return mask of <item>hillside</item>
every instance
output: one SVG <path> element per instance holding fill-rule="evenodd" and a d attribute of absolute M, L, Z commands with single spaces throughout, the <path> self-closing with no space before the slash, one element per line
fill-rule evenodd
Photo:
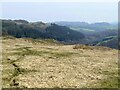
<path fill-rule="evenodd" d="M 61 26 L 54 24 L 49 24 L 41 22 L 30 22 L 23 20 L 2 20 L 2 31 L 3 35 L 9 35 L 19 38 L 27 38 L 42 39 L 53 39 L 63 42 L 70 43 L 75 42 L 73 43 L 79 42 L 86 37 L 80 32 L 76 31 L 75 31 L 65 26 Z"/>
<path fill-rule="evenodd" d="M 102 41 L 95 45 L 100 46 L 104 46 L 112 48 L 114 48 L 118 49 L 118 37 L 113 37 L 115 36 L 111 37 L 113 36 L 109 37 L 107 37 L 102 40 Z"/>
<path fill-rule="evenodd" d="M 65 22 L 55 22 L 56 24 L 69 27 L 70 29 L 83 33 L 85 36 L 84 44 L 95 45 L 99 44 L 101 46 L 105 46 L 113 48 L 116 48 L 117 50 L 118 44 L 118 26 L 116 22 L 116 24 L 112 23 L 103 22 L 91 23 L 92 24 L 85 22 L 69 22 L 63 21 Z M 112 37 L 112 36 L 117 38 L 113 40 L 115 41 L 109 40 L 109 42 L 107 42 L 107 41 L 101 44 L 99 43 L 103 42 L 103 40 L 107 37 Z"/>
<path fill-rule="evenodd" d="M 81 45 L 67 45 L 61 44 L 58 42 L 54 40 L 50 40 L 32 39 L 28 38 L 28 39 L 9 37 L 3 37 L 3 44 L 2 53 L 3 57 L 2 62 L 3 68 L 2 79 L 3 83 L 2 87 L 5 88 L 18 87 L 23 88 L 89 88 L 117 88 L 118 86 L 118 50 L 112 49 L 106 47 L 94 46 L 96 47 L 91 46 Z"/>
<path fill-rule="evenodd" d="M 97 31 L 103 31 L 107 29 L 117 29 L 117 24 L 112 24 L 105 22 L 89 23 L 85 22 L 74 22 L 60 21 L 62 22 L 58 21 L 60 22 L 55 22 L 56 24 L 64 26 L 72 27 L 84 29 L 89 29 Z"/>
<path fill-rule="evenodd" d="M 29 22 L 25 20 L 2 20 L 2 32 L 3 36 L 8 35 L 10 35 L 19 38 L 25 38 L 42 39 L 53 39 L 61 42 L 65 44 L 83 44 L 92 45 L 94 46 L 99 44 L 101 46 L 105 46 L 117 49 L 118 45 L 118 40 L 116 39 L 114 39 L 115 41 L 114 40 L 115 44 L 112 40 L 111 43 L 107 42 L 104 43 L 106 44 L 100 44 L 106 37 L 110 37 L 112 36 L 117 38 L 118 32 L 117 28 L 117 24 L 112 24 L 104 22 L 98 23 L 94 23 L 90 24 L 85 22 L 64 22 L 46 23 L 40 21 L 38 22 Z"/>

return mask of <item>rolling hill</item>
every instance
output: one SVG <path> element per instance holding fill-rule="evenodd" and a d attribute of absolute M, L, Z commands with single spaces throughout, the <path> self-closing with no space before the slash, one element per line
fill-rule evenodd
<path fill-rule="evenodd" d="M 96 23 L 92 23 L 90 24 L 86 22 L 70 22 L 63 21 L 59 22 L 55 22 L 56 24 L 69 27 L 70 28 L 73 30 L 83 33 L 85 36 L 85 41 L 84 39 L 85 44 L 92 45 L 96 45 L 105 46 L 118 49 L 118 27 L 117 23 L 108 23 L 104 22 Z M 107 38 L 110 40 L 104 41 L 105 37 L 106 38 L 108 37 L 116 37 L 116 39 L 112 40 L 114 39 Z"/>
<path fill-rule="evenodd" d="M 28 38 L 26 37 L 30 38 L 39 39 L 37 38 L 42 39 L 53 39 L 63 42 L 70 43 L 75 42 L 73 43 L 78 42 L 79 42 L 86 37 L 80 32 L 76 31 L 75 31 L 65 26 L 61 26 L 54 24 L 48 24 L 41 22 L 37 22 L 33 23 L 32 21 L 32 23 L 24 20 L 2 20 L 2 27 L 3 27 L 2 29 L 3 35 L 9 35 L 19 38 Z"/>
<path fill-rule="evenodd" d="M 6 35 L 10 35 L 19 38 L 25 38 L 42 39 L 53 39 L 61 42 L 65 44 L 83 44 L 94 45 L 94 46 L 99 44 L 101 46 L 105 46 L 118 49 L 117 48 L 118 46 L 118 42 L 117 38 L 118 34 L 117 25 L 115 24 L 111 24 L 103 22 L 101 23 L 95 23 L 91 24 L 84 22 L 62 22 L 48 23 L 44 23 L 40 21 L 41 22 L 29 22 L 25 20 L 2 20 L 2 32 L 3 36 Z M 107 37 L 116 37 L 116 39 L 107 41 L 105 42 L 102 41 Z M 116 43 L 113 43 L 114 42 Z"/>

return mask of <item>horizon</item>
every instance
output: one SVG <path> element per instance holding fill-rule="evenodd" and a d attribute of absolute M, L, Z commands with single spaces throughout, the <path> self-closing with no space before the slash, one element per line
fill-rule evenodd
<path fill-rule="evenodd" d="M 100 3 L 96 2 L 76 2 L 72 3 L 64 2 L 46 2 L 32 3 L 28 2 L 30 3 L 23 2 L 25 3 L 11 2 L 9 3 L 7 2 L 2 4 L 2 19 L 9 19 L 14 20 L 21 19 L 26 20 L 30 22 L 42 21 L 43 22 L 57 22 L 61 21 L 74 22 L 84 22 L 91 23 L 102 22 L 106 22 L 111 23 L 118 22 L 118 12 L 117 7 L 118 7 L 116 2 L 113 3 L 109 2 L 104 2 Z"/>
<path fill-rule="evenodd" d="M 90 24 L 101 23 L 110 23 L 108 24 L 119 23 L 117 21 L 115 22 L 107 22 L 101 21 L 97 22 L 93 22 L 81 21 L 59 21 L 49 22 L 45 22 L 41 20 L 34 21 L 30 21 L 25 19 L 7 19 L 4 18 L 0 19 L 1 20 L 13 20 L 11 21 L 18 20 L 24 20 L 30 23 L 41 22 L 46 23 L 50 23 L 63 22 L 67 22 L 71 23 L 69 22 L 74 23 L 86 23 Z"/>

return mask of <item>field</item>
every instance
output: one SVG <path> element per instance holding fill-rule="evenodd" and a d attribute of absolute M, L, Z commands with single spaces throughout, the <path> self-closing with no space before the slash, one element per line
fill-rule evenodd
<path fill-rule="evenodd" d="M 15 38 L 11 38 L 3 37 L 2 44 L 2 58 L 3 56 L 2 63 L 3 67 L 2 76 L 2 83 L 3 81 L 2 87 L 5 88 L 14 88 L 18 87 L 23 88 L 117 88 L 118 86 L 118 50 L 104 47 L 97 46 L 93 47 L 94 46 L 76 45 L 64 45 L 57 42 L 53 40 L 40 40 L 28 39 L 18 38 L 20 39 Z"/>

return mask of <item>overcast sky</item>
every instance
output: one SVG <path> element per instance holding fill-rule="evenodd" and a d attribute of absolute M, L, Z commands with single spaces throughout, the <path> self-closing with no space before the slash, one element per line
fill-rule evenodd
<path fill-rule="evenodd" d="M 6 3 L 2 3 L 2 18 L 7 19 L 24 19 L 30 21 L 42 21 L 46 22 L 63 21 L 72 21 L 89 22 L 117 22 L 118 16 L 118 3 L 116 2 L 76 2 L 72 3 L 68 2 L 36 2 L 29 3 L 31 2 L 4 2 Z"/>

